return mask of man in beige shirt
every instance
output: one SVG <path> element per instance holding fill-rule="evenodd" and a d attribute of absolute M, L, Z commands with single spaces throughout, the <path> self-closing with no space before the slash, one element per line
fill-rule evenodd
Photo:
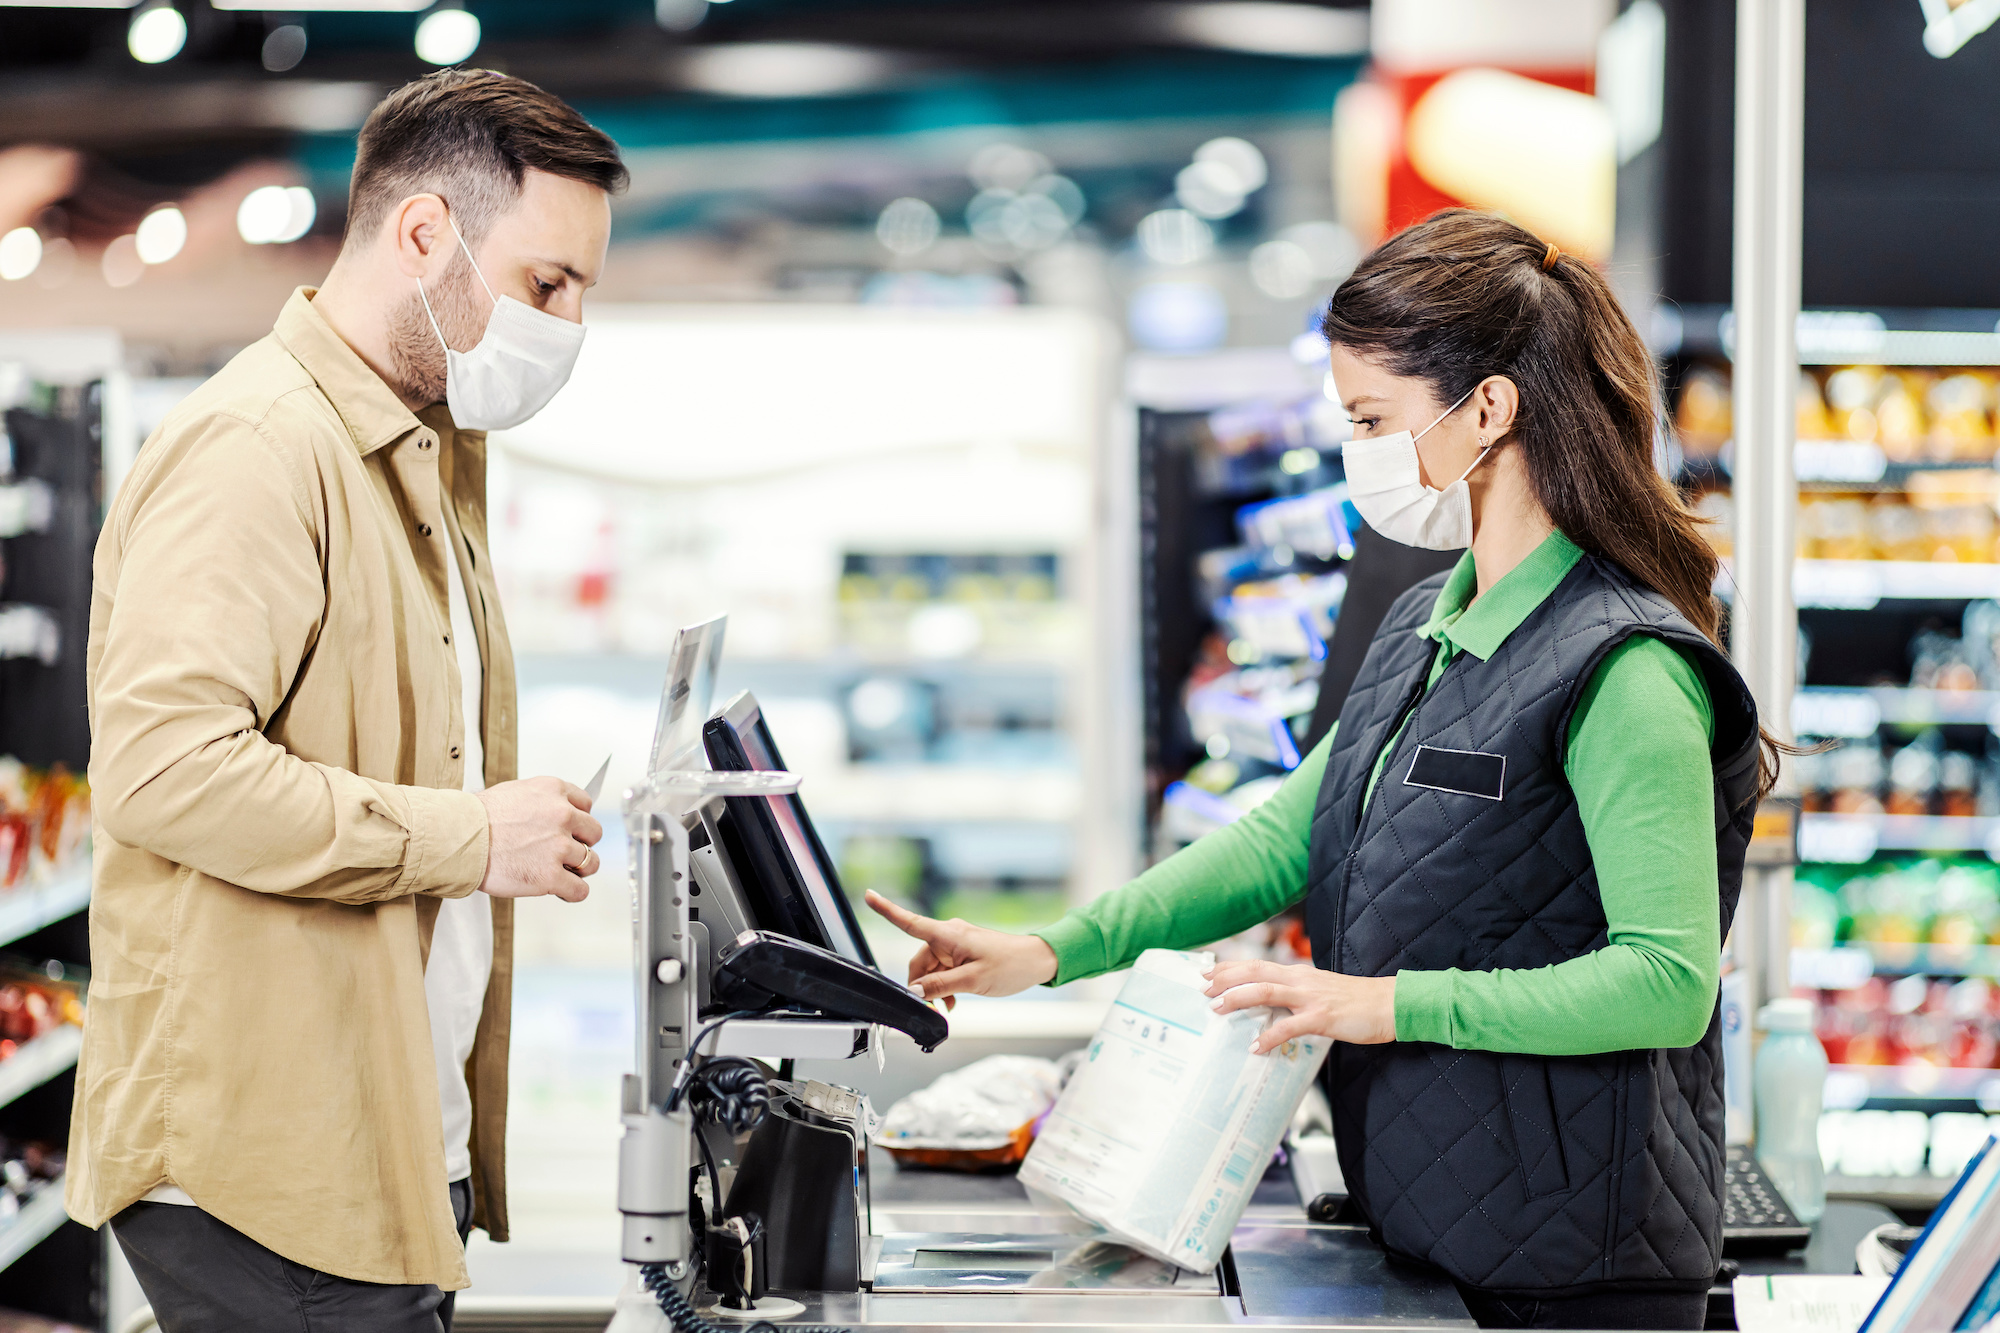
<path fill-rule="evenodd" d="M 561 387 L 581 343 L 581 297 L 603 268 L 611 194 L 627 179 L 612 141 L 530 83 L 484 71 L 445 70 L 394 92 L 362 127 L 342 251 L 323 287 L 294 294 L 270 336 L 247 349 L 171 414 L 143 449 L 107 517 L 97 551 L 88 662 L 95 810 L 90 1014 L 76 1087 L 66 1204 L 88 1226 L 110 1221 L 167 1333 L 295 1328 L 317 1333 L 434 1333 L 448 1329 L 470 1224 L 505 1240 L 504 1127 L 514 897 L 584 898 L 602 830 L 583 791 L 552 776 L 515 781 L 515 680 L 486 541 L 485 430 L 519 424 Z"/>

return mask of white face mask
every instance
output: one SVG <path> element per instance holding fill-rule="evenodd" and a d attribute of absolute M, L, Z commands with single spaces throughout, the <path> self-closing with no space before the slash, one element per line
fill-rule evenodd
<path fill-rule="evenodd" d="M 1350 500 L 1370 526 L 1387 538 L 1410 546 L 1435 550 L 1453 550 L 1470 546 L 1473 530 L 1467 478 L 1491 449 L 1485 447 L 1464 474 L 1441 491 L 1424 485 L 1416 442 L 1470 398 L 1470 391 L 1415 437 L 1408 430 L 1377 438 L 1351 440 L 1342 449 Z"/>
<path fill-rule="evenodd" d="M 453 350 L 444 340 L 419 279 L 420 298 L 446 353 L 446 398 L 456 427 L 468 430 L 505 430 L 526 422 L 547 404 L 569 379 L 586 333 L 584 326 L 536 309 L 508 296 L 495 296 L 466 249 L 466 257 L 495 306 L 478 345 L 466 353 Z"/>

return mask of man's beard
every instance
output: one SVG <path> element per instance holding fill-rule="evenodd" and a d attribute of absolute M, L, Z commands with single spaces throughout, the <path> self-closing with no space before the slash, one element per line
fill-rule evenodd
<path fill-rule="evenodd" d="M 447 360 L 419 293 L 413 290 L 406 301 L 393 311 L 389 325 L 391 367 L 397 389 L 406 400 L 421 406 L 446 401 Z M 472 349 L 484 334 L 490 304 L 459 249 L 440 277 L 425 288 L 430 310 L 449 345 L 460 352 Z"/>

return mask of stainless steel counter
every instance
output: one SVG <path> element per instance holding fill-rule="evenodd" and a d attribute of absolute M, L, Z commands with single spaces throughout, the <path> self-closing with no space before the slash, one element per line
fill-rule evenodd
<path fill-rule="evenodd" d="M 1161 1331 L 1248 1327 L 1267 1329 L 1404 1328 L 1464 1329 L 1475 1327 L 1452 1285 L 1440 1276 L 1391 1263 L 1360 1228 L 1309 1223 L 1290 1187 L 1273 1181 L 1262 1188 L 1231 1239 L 1231 1271 L 1170 1290 L 1109 1287 L 1085 1291 L 1007 1291 L 973 1290 L 836 1293 L 780 1292 L 808 1307 L 793 1323 L 820 1323 L 874 1330 L 1092 1330 L 1132 1328 Z M 920 1232 L 926 1239 L 902 1243 L 904 1255 L 916 1244 L 941 1244 L 938 1234 L 1037 1238 L 1048 1230 L 1013 1177 L 900 1171 L 880 1153 L 872 1164 L 874 1231 L 881 1237 Z"/>

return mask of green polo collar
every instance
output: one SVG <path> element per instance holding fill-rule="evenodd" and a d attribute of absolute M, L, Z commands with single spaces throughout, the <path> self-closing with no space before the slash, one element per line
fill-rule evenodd
<path fill-rule="evenodd" d="M 1473 555 L 1469 550 L 1463 555 L 1437 596 L 1430 620 L 1416 633 L 1446 643 L 1452 650 L 1469 652 L 1482 661 L 1487 660 L 1536 607 L 1546 600 L 1581 558 L 1584 552 L 1562 533 L 1556 530 L 1476 601 L 1477 575 Z"/>

